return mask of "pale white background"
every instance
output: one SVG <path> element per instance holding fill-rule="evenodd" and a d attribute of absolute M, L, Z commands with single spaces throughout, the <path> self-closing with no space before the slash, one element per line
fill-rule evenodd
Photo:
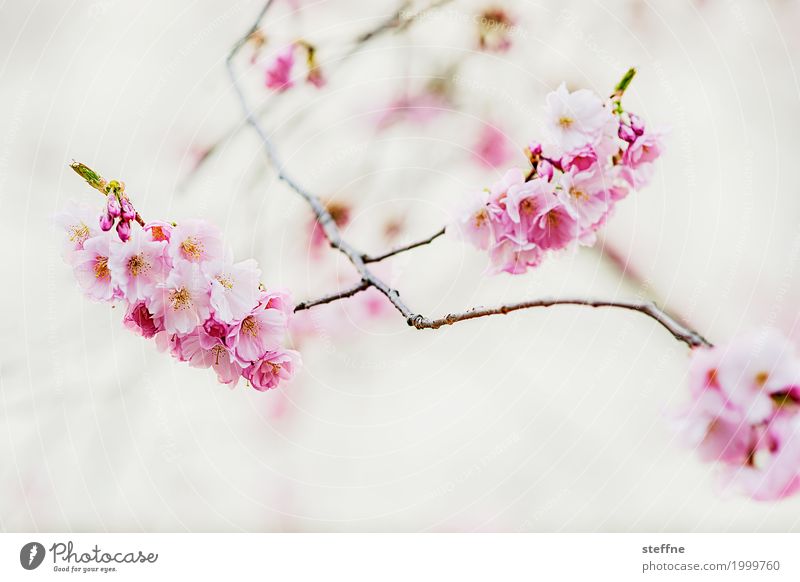
<path fill-rule="evenodd" d="M 124 181 L 145 218 L 207 217 L 222 226 L 238 257 L 259 259 L 268 285 L 288 287 L 299 300 L 333 291 L 349 267 L 333 254 L 316 263 L 307 251 L 309 212 L 291 192 L 275 182 L 251 132 L 240 132 L 187 182 L 195 154 L 242 119 L 224 70 L 224 55 L 261 7 L 259 1 L 165 3 L 120 1 L 31 2 L 19 0 L 0 4 L 0 302 L 0 528 L 5 530 L 214 531 L 495 531 L 783 531 L 800 529 L 800 499 L 765 504 L 719 494 L 712 469 L 677 444 L 668 415 L 684 401 L 688 350 L 651 321 L 634 313 L 564 307 L 476 321 L 437 331 L 414 332 L 392 313 L 372 321 L 333 306 L 314 316 L 318 338 L 302 341 L 305 366 L 298 378 L 279 392 L 227 391 L 207 372 L 180 365 L 122 327 L 120 310 L 85 301 L 64 264 L 50 217 L 70 198 L 100 201 L 66 166 L 73 157 Z M 794 335 L 798 298 L 800 106 L 796 70 L 800 4 L 787 1 L 626 1 L 506 3 L 520 25 L 509 54 L 476 53 L 473 15 L 488 4 L 460 0 L 401 35 L 386 35 L 343 64 L 335 61 L 355 35 L 372 27 L 397 7 L 395 2 L 306 1 L 294 16 L 289 2 L 280 1 L 266 25 L 271 49 L 301 36 L 317 44 L 331 82 L 321 93 L 305 86 L 272 100 L 257 69 L 244 73 L 250 100 L 266 109 L 265 118 L 292 173 L 316 192 L 354 205 L 348 237 L 372 252 L 388 247 L 380 232 L 387 220 L 405 216 L 405 240 L 432 233 L 471 189 L 494 179 L 469 156 L 481 119 L 498 124 L 519 149 L 538 134 L 543 96 L 561 81 L 606 93 L 630 64 L 640 69 L 625 103 L 654 124 L 671 126 L 668 150 L 652 186 L 621 204 L 605 235 L 647 279 L 645 290 L 627 283 L 592 250 L 563 254 L 523 277 L 484 278 L 485 256 L 448 239 L 389 262 L 382 271 L 415 309 L 434 316 L 473 305 L 563 294 L 626 298 L 651 296 L 681 312 L 715 342 L 767 323 Z M 426 125 L 402 125 L 376 133 L 373 113 L 406 85 L 418 89 L 433 76 L 451 80 L 455 108 Z M 455 83 L 448 65 L 460 60 Z"/>

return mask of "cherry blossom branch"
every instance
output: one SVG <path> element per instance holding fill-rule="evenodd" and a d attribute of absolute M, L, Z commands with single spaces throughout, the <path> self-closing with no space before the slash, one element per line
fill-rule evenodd
<path fill-rule="evenodd" d="M 259 24 L 270 5 L 270 0 L 260 12 L 254 24 L 243 37 L 234 44 L 226 59 L 226 66 L 234 89 L 248 124 L 252 126 L 260 139 L 264 150 L 279 179 L 308 203 L 330 245 L 346 256 L 362 278 L 359 284 L 345 290 L 300 304 L 298 309 L 307 309 L 313 306 L 329 303 L 352 296 L 372 286 L 386 297 L 406 320 L 408 324 L 416 329 L 437 329 L 442 326 L 486 316 L 504 314 L 523 309 L 567 304 L 594 307 L 612 307 L 635 311 L 650 317 L 670 332 L 674 338 L 693 348 L 712 345 L 697 332 L 682 325 L 651 302 L 597 300 L 585 298 L 543 299 L 505 305 L 489 308 L 476 308 L 460 313 L 453 313 L 437 319 L 431 319 L 415 313 L 401 300 L 399 292 L 391 287 L 368 268 L 366 263 L 375 262 L 430 243 L 443 234 L 444 229 L 425 239 L 374 257 L 359 251 L 343 238 L 335 221 L 319 197 L 304 188 L 288 175 L 274 145 L 249 105 L 233 66 L 233 59 Z M 623 83 L 629 83 L 633 73 L 629 71 L 615 90 L 615 94 L 624 91 Z"/>
<path fill-rule="evenodd" d="M 454 0 L 434 0 L 427 6 L 414 13 L 410 13 L 409 9 L 412 4 L 409 0 L 405 0 L 398 9 L 372 29 L 360 34 L 353 42 L 352 48 L 338 60 L 337 65 L 342 65 L 361 50 L 365 45 L 391 31 L 405 31 L 424 14 L 433 10 L 440 8 Z M 242 130 L 246 128 L 248 124 L 244 120 L 229 128 L 215 141 L 201 152 L 191 169 L 183 179 L 179 189 L 183 189 L 218 150 L 220 146 L 237 135 Z M 245 44 L 256 34 L 267 11 L 274 0 L 267 0 L 246 38 L 241 40 L 239 48 Z M 273 106 L 272 102 L 267 102 L 256 111 L 259 116 Z"/>
<path fill-rule="evenodd" d="M 362 281 L 355 285 L 343 291 L 327 295 L 314 300 L 305 301 L 300 303 L 295 306 L 294 311 L 296 312 L 309 309 L 316 306 L 329 303 L 354 296 L 358 293 L 367 289 L 371 286 L 369 282 L 365 281 Z"/>
<path fill-rule="evenodd" d="M 538 307 L 548 307 L 560 305 L 572 305 L 592 307 L 612 307 L 635 311 L 646 315 L 656 321 L 671 333 L 675 339 L 685 343 L 690 347 L 711 346 L 712 344 L 697 332 L 684 326 L 652 302 L 646 301 L 627 301 L 599 300 L 580 298 L 553 298 L 528 301 L 498 306 L 489 308 L 481 307 L 474 308 L 461 313 L 453 313 L 437 319 L 429 319 L 420 315 L 414 316 L 410 322 L 412 326 L 418 329 L 437 329 L 443 326 L 481 317 L 496 315 L 503 315 L 519 310 Z"/>
<path fill-rule="evenodd" d="M 365 254 L 361 256 L 365 264 L 366 263 L 379 262 L 385 259 L 422 246 L 428 245 L 441 236 L 445 235 L 445 227 L 442 227 L 441 229 L 432 235 L 424 239 L 407 244 L 396 248 L 383 254 L 372 256 Z"/>

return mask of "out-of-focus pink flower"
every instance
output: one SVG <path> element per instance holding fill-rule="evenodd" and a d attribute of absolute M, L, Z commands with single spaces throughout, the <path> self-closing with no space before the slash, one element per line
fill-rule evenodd
<path fill-rule="evenodd" d="M 244 369 L 243 376 L 248 379 L 252 386 L 259 391 L 266 391 L 277 387 L 281 381 L 287 381 L 291 379 L 296 369 L 300 364 L 300 354 L 293 350 L 279 350 L 268 352 L 260 359 Z"/>
<path fill-rule="evenodd" d="M 160 318 L 156 318 L 148 309 L 144 301 L 139 301 L 134 304 L 130 305 L 123 320 L 124 326 L 145 338 L 151 338 L 164 329 L 163 324 Z"/>
<path fill-rule="evenodd" d="M 232 326 L 227 339 L 229 347 L 233 350 L 234 357 L 244 367 L 259 359 L 268 351 L 273 351 L 279 349 L 281 341 L 287 330 L 287 319 L 284 313 L 279 309 L 269 308 L 259 305 L 240 322 Z"/>
<path fill-rule="evenodd" d="M 268 88 L 281 92 L 285 91 L 293 86 L 292 71 L 295 61 L 295 44 L 290 44 L 283 48 L 268 67 L 265 74 L 265 83 Z"/>
<path fill-rule="evenodd" d="M 324 203 L 326 208 L 336 225 L 341 228 L 347 225 L 350 220 L 351 208 L 349 204 L 338 201 L 331 200 Z M 328 241 L 324 232 L 317 219 L 313 218 L 310 223 L 311 227 L 311 234 L 310 238 L 311 250 L 314 254 L 315 258 L 319 256 L 319 251 L 326 246 L 329 246 Z"/>
<path fill-rule="evenodd" d="M 571 151 L 593 142 L 599 138 L 607 124 L 613 119 L 613 115 L 609 109 L 597 95 L 591 91 L 583 89 L 572 92 L 567 91 L 566 86 L 562 83 L 557 90 L 548 94 L 546 98 L 546 107 L 545 126 L 550 136 L 562 151 Z"/>
<path fill-rule="evenodd" d="M 164 328 L 171 333 L 187 334 L 203 323 L 210 316 L 210 283 L 196 264 L 182 261 L 173 266 L 165 282 L 159 285 L 152 294 L 150 301 L 149 308 L 154 315 L 163 318 Z"/>
<path fill-rule="evenodd" d="M 76 279 L 84 292 L 89 298 L 98 301 L 109 301 L 113 299 L 115 294 L 115 286 L 112 280 L 109 264 L 112 242 L 109 234 L 103 233 L 83 241 L 83 249 L 74 251 L 73 268 Z"/>
<path fill-rule="evenodd" d="M 508 139 L 502 131 L 493 125 L 486 125 L 481 132 L 477 142 L 473 148 L 474 157 L 482 164 L 489 167 L 496 168 L 506 163 L 513 155 L 513 149 Z"/>
<path fill-rule="evenodd" d="M 221 231 L 217 227 L 203 220 L 190 219 L 183 221 L 174 227 L 169 237 L 169 254 L 174 264 L 182 261 L 197 264 L 216 261 L 224 258 L 224 249 Z"/>
<path fill-rule="evenodd" d="M 498 8 L 489 8 L 478 15 L 477 20 L 479 35 L 479 45 L 482 50 L 497 52 L 506 52 L 511 46 L 511 41 L 515 23 L 513 19 L 502 9 Z"/>
<path fill-rule="evenodd" d="M 165 256 L 165 242 L 154 242 L 138 227 L 131 232 L 130 241 L 112 244 L 109 262 L 112 279 L 129 301 L 146 300 L 152 295 L 157 285 L 163 282 L 167 275 L 168 267 Z"/>
<path fill-rule="evenodd" d="M 428 123 L 448 107 L 448 101 L 443 95 L 429 91 L 424 91 L 416 95 L 404 95 L 391 100 L 380 112 L 376 120 L 376 124 L 379 129 L 383 129 L 402 121 L 406 121 L 421 125 Z"/>
<path fill-rule="evenodd" d="M 203 270 L 211 285 L 210 302 L 218 320 L 231 324 L 243 318 L 258 304 L 260 295 L 259 282 L 261 272 L 255 260 L 249 259 L 235 264 L 229 261 L 218 260 L 207 263 L 203 266 Z"/>
<path fill-rule="evenodd" d="M 694 349 L 690 366 L 689 383 L 691 402 L 680 415 L 678 425 L 684 441 L 698 450 L 702 460 L 721 463 L 724 484 L 756 499 L 777 499 L 795 492 L 800 484 L 800 362 L 792 345 L 780 334 L 772 329 L 734 339 L 729 345 Z"/>

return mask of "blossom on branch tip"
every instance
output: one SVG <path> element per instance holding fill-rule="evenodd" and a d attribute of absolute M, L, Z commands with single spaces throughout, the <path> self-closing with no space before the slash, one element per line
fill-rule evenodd
<path fill-rule="evenodd" d="M 472 195 L 465 211 L 460 213 L 448 230 L 480 250 L 488 251 L 492 273 L 505 272 L 518 275 L 540 264 L 546 253 L 568 248 L 574 244 L 589 246 L 597 241 L 596 231 L 605 224 L 616 203 L 627 196 L 630 189 L 644 186 L 652 175 L 654 162 L 662 152 L 661 134 L 647 132 L 641 118 L 622 110 L 618 100 L 613 106 L 588 90 L 568 91 L 563 84 L 546 98 L 546 141 L 531 141 L 525 152 L 531 167 L 527 172 L 514 167 L 478 196 Z"/>

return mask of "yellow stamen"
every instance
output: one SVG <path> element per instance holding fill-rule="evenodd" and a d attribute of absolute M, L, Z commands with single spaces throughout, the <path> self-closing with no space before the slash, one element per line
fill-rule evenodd
<path fill-rule="evenodd" d="M 589 195 L 584 191 L 575 187 L 571 187 L 569 191 L 570 194 L 574 199 L 585 202 L 589 199 Z"/>
<path fill-rule="evenodd" d="M 182 288 L 180 289 L 175 289 L 170 292 L 169 299 L 173 310 L 177 311 L 187 309 L 192 306 L 192 302 L 191 295 L 187 289 Z"/>
<path fill-rule="evenodd" d="M 558 121 L 558 123 L 562 128 L 566 129 L 570 128 L 574 121 L 572 118 L 565 116 L 561 116 Z"/>
<path fill-rule="evenodd" d="M 234 282 L 231 278 L 221 275 L 219 275 L 214 278 L 224 287 L 230 291 L 233 287 Z"/>
<path fill-rule="evenodd" d="M 193 261 L 199 261 L 202 257 L 204 249 L 202 242 L 195 237 L 187 237 L 181 244 L 181 249 L 188 260 Z"/>
<path fill-rule="evenodd" d="M 94 269 L 95 275 L 97 279 L 106 279 L 110 276 L 110 272 L 108 266 L 108 257 L 101 256 L 97 256 L 96 261 L 94 265 Z"/>
<path fill-rule="evenodd" d="M 81 222 L 80 224 L 76 225 L 71 225 L 69 228 L 69 239 L 70 241 L 82 244 L 85 240 L 89 238 L 90 232 L 88 226 Z"/>
<path fill-rule="evenodd" d="M 128 270 L 132 276 L 136 277 L 150 269 L 150 264 L 144 257 L 143 253 L 139 253 L 139 254 L 131 256 L 128 262 Z"/>
<path fill-rule="evenodd" d="M 244 332 L 254 337 L 258 337 L 258 324 L 253 316 L 247 316 L 242 322 L 241 327 Z"/>

